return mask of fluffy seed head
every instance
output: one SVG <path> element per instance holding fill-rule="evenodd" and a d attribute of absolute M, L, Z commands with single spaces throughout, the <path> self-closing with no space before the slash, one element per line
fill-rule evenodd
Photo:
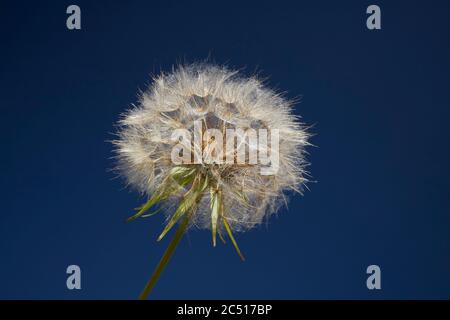
<path fill-rule="evenodd" d="M 173 162 L 173 150 L 178 146 L 192 147 L 192 154 L 187 155 L 190 160 L 197 154 L 200 161 L 181 164 L 209 176 L 210 184 L 220 189 L 223 197 L 223 207 L 231 228 L 237 231 L 247 230 L 261 223 L 265 217 L 275 213 L 286 198 L 286 193 L 292 190 L 300 193 L 306 180 L 306 170 L 305 149 L 309 135 L 292 111 L 293 104 L 274 91 L 268 88 L 256 77 L 242 77 L 235 71 L 231 71 L 224 67 L 206 64 L 196 64 L 187 66 L 181 66 L 167 74 L 162 74 L 155 78 L 150 86 L 141 96 L 138 104 L 125 113 L 119 123 L 118 139 L 114 141 L 119 171 L 126 179 L 129 185 L 150 196 L 167 177 L 174 168 L 180 165 Z M 249 154 L 245 156 L 245 163 L 231 163 L 218 160 L 216 151 L 216 162 L 201 161 L 203 152 L 214 143 L 214 138 L 205 141 L 203 137 L 196 140 L 195 135 L 201 134 L 210 128 L 217 129 L 226 136 L 227 129 L 255 130 L 258 134 L 268 132 L 268 141 L 265 146 L 260 140 L 252 141 L 246 136 L 237 135 L 236 139 L 243 138 L 241 147 L 245 147 L 247 151 L 257 149 L 258 157 L 266 152 L 272 156 L 267 164 L 250 162 Z M 190 222 L 201 228 L 211 228 L 210 192 L 206 189 Z M 164 202 L 166 214 L 171 215 L 190 186 L 186 185 Z M 174 139 L 174 133 L 178 128 L 191 134 L 192 140 Z M 276 157 L 277 167 L 272 174 L 263 173 L 264 169 L 271 166 Z M 230 155 L 236 159 L 236 150 L 228 150 L 224 147 L 224 151 L 220 158 Z M 276 130 L 278 134 L 278 144 L 276 148 L 270 134 Z M 201 123 L 201 128 L 196 127 L 194 123 Z"/>

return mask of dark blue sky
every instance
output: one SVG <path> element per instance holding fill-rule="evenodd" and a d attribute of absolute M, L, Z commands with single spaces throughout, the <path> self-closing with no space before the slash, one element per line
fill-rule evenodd
<path fill-rule="evenodd" d="M 251 1 L 195 1 L 56 1 L 0 2 L 1 68 L 0 78 L 1 138 L 0 288 L 0 298 L 73 299 L 136 299 L 169 241 L 155 242 L 163 226 L 162 216 L 127 224 L 123 221 L 143 199 L 128 190 L 107 170 L 114 166 L 109 140 L 119 114 L 136 101 L 138 89 L 145 89 L 152 73 L 170 69 L 174 63 L 207 59 L 270 77 L 267 82 L 292 98 L 303 96 L 295 110 L 307 124 L 314 124 L 314 148 L 310 148 L 310 170 L 315 180 L 304 197 L 293 197 L 288 210 L 284 209 L 264 226 L 236 237 L 248 261 L 242 264 L 230 244 L 212 248 L 208 231 L 189 231 L 153 292 L 153 298 L 262 299 L 359 298 L 363 299 L 450 298 L 450 211 L 449 184 L 450 52 L 449 1 Z M 382 31 L 369 31 L 365 25 L 367 5 L 377 3 L 382 9 Z M 82 8 L 82 31 L 66 30 L 66 6 L 75 3 Z M 382 291 L 369 291 L 366 287 L 366 268 L 373 263 L 382 267 Z M 82 291 L 66 290 L 66 266 L 76 264 L 82 268 Z"/>

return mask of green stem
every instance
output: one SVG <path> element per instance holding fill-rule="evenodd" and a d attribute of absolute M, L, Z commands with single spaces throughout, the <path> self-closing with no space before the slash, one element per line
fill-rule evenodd
<path fill-rule="evenodd" d="M 186 215 L 180 225 L 170 243 L 164 254 L 158 264 L 150 279 L 143 290 L 139 297 L 139 300 L 146 300 L 156 283 L 165 267 L 169 261 L 174 252 L 176 248 L 183 236 L 189 224 L 189 222 L 193 212 L 192 211 Z"/>

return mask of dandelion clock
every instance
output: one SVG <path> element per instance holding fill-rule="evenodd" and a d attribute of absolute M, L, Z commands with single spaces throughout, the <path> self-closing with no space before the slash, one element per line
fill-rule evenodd
<path fill-rule="evenodd" d="M 301 192 L 306 180 L 305 148 L 308 144 L 308 134 L 297 116 L 293 114 L 293 103 L 267 87 L 255 77 L 245 77 L 224 67 L 206 64 L 196 64 L 187 66 L 180 66 L 171 72 L 154 78 L 148 90 L 142 93 L 138 104 L 123 114 L 118 124 L 117 138 L 114 142 L 117 161 L 117 169 L 131 187 L 146 195 L 147 199 L 128 220 L 149 217 L 158 213 L 164 214 L 167 220 L 158 240 L 163 239 L 172 228 L 178 228 L 140 297 L 146 299 L 188 227 L 211 229 L 212 246 L 216 246 L 217 240 L 229 238 L 242 261 L 244 257 L 232 233 L 246 231 L 258 225 L 275 213 L 286 202 L 289 191 Z"/>

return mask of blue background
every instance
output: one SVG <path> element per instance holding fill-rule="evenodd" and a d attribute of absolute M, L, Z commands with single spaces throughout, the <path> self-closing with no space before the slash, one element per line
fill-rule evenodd
<path fill-rule="evenodd" d="M 124 220 L 143 199 L 123 187 L 123 183 L 107 170 L 114 166 L 109 141 L 119 114 L 137 100 L 137 93 L 150 83 L 150 74 L 170 69 L 174 63 L 210 60 L 269 77 L 268 83 L 294 97 L 303 96 L 295 110 L 307 124 L 314 124 L 312 141 L 317 147 L 310 148 L 310 169 L 315 181 L 303 197 L 294 195 L 289 206 L 265 225 L 236 237 L 248 261 L 241 263 L 230 243 L 212 248 L 208 231 L 189 231 L 153 291 L 153 298 L 206 299 L 333 299 L 450 298 L 450 259 L 449 136 L 450 6 L 448 1 L 253 1 L 196 1 L 74 1 L 82 9 L 82 31 L 66 30 L 66 9 L 70 1 L 2 1 L 0 5 L 1 62 L 0 85 L 1 127 L 0 299 L 134 299 L 140 293 L 169 241 L 155 242 L 164 222 L 161 216 L 126 224 Z M 382 31 L 369 31 L 366 27 L 366 7 L 375 2 L 382 9 Z M 74 263 L 82 268 L 82 290 L 66 290 L 66 267 Z M 382 269 L 382 291 L 366 289 L 366 268 L 375 263 Z"/>

